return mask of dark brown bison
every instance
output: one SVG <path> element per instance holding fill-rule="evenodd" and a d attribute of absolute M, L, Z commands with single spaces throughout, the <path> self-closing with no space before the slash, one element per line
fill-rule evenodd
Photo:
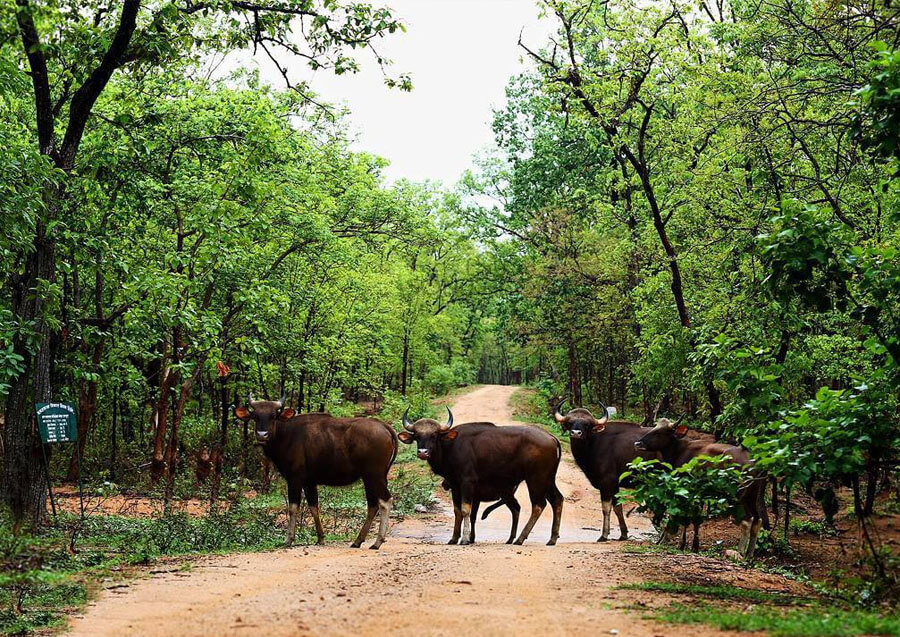
<path fill-rule="evenodd" d="M 523 544 L 549 500 L 553 511 L 553 522 L 549 545 L 555 544 L 558 538 L 563 498 L 554 481 L 562 452 L 559 441 L 542 429 L 530 426 L 498 427 L 491 423 L 466 423 L 453 427 L 452 412 L 446 425 L 431 419 L 422 419 L 410 424 L 407 411 L 403 417 L 404 430 L 398 436 L 406 444 L 417 443 L 419 458 L 427 460 L 433 471 L 444 478 L 452 493 L 455 517 L 454 530 L 450 543 L 468 544 L 474 540 L 474 524 L 479 503 L 500 500 L 510 508 L 513 514 L 513 528 L 509 542 L 513 541 L 518 519 L 519 506 L 513 495 L 520 482 L 526 482 L 532 506 L 531 516 L 514 544 Z"/>
<path fill-rule="evenodd" d="M 633 444 L 639 451 L 660 452 L 663 461 L 675 468 L 681 467 L 697 456 L 729 456 L 736 465 L 743 467 L 753 463 L 746 450 L 739 446 L 685 438 L 688 428 L 677 421 L 661 418 L 657 422 L 655 427 Z M 765 478 L 757 478 L 741 486 L 738 492 L 739 501 L 744 513 L 739 519 L 742 529 L 742 535 L 738 550 L 747 560 L 753 557 L 762 516 L 759 505 L 761 498 L 761 491 L 765 486 Z M 699 551 L 699 524 L 695 524 L 694 531 L 693 549 Z"/>
<path fill-rule="evenodd" d="M 635 442 L 652 430 L 627 421 L 610 421 L 606 407 L 600 404 L 604 411 L 602 418 L 596 419 L 588 409 L 574 408 L 564 415 L 560 411 L 565 399 L 554 410 L 555 421 L 569 434 L 572 454 L 577 464 L 594 487 L 600 491 L 603 520 L 602 533 L 598 541 L 608 541 L 611 523 L 611 511 L 615 511 L 620 527 L 620 541 L 628 538 L 628 530 L 622 505 L 617 499 L 619 488 L 628 484 L 621 484 L 619 478 L 628 468 L 628 463 L 637 458 L 659 458 L 659 453 L 636 449 Z"/>
<path fill-rule="evenodd" d="M 318 544 L 324 544 L 324 531 L 319 514 L 318 485 L 345 486 L 362 479 L 364 485 L 368 508 L 366 520 L 352 546 L 359 547 L 365 540 L 376 514 L 381 513 L 378 537 L 370 548 L 378 549 L 384 541 L 388 528 L 388 518 L 392 500 L 387 484 L 387 474 L 396 457 L 397 437 L 393 429 L 382 421 L 366 418 L 335 418 L 326 413 L 295 414 L 294 409 L 284 408 L 284 397 L 278 401 L 254 401 L 251 394 L 249 405 L 235 407 L 234 412 L 239 419 L 255 421 L 257 442 L 287 482 L 289 503 L 288 546 L 293 543 L 302 490 L 315 522 Z"/>

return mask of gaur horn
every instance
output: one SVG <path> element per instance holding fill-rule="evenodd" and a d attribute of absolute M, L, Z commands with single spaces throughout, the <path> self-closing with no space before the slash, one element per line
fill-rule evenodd
<path fill-rule="evenodd" d="M 441 430 L 444 431 L 449 430 L 453 425 L 453 416 L 452 412 L 449 407 L 446 407 L 448 414 L 448 420 L 446 424 L 441 427 Z"/>
<path fill-rule="evenodd" d="M 249 393 L 249 402 L 251 403 L 255 402 L 252 392 L 251 390 Z"/>
<path fill-rule="evenodd" d="M 676 426 L 681 423 L 685 416 L 684 414 L 683 414 L 679 416 L 672 424 L 673 427 Z"/>
<path fill-rule="evenodd" d="M 403 427 L 408 431 L 413 432 L 414 430 L 412 425 L 408 419 L 408 415 L 410 407 L 407 407 L 403 415 L 402 420 Z"/>
<path fill-rule="evenodd" d="M 595 419 L 595 425 L 602 425 L 606 423 L 609 419 L 609 412 L 607 407 L 601 401 L 599 405 L 603 408 L 604 414 L 601 419 Z"/>
<path fill-rule="evenodd" d="M 278 404 L 279 408 L 283 408 L 285 403 L 286 394 L 285 392 L 285 388 L 282 386 L 280 398 L 278 402 Z"/>
<path fill-rule="evenodd" d="M 562 414 L 561 409 L 562 405 L 568 400 L 565 396 L 560 403 L 557 404 L 554 410 L 554 418 L 557 423 L 560 424 L 564 423 L 566 419 L 566 416 Z"/>

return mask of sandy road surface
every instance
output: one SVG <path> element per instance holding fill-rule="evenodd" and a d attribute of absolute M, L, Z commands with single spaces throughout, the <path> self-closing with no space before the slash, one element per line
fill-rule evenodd
<path fill-rule="evenodd" d="M 559 635 L 579 633 L 648 636 L 669 634 L 671 630 L 619 610 L 630 601 L 628 592 L 612 590 L 616 584 L 650 578 L 660 558 L 620 552 L 621 542 L 597 543 L 600 499 L 566 453 L 557 482 L 565 497 L 559 545 L 547 548 L 551 515 L 548 507 L 524 546 L 500 544 L 508 535 L 509 515 L 503 508 L 478 525 L 475 546 L 445 546 L 453 522 L 447 511 L 411 518 L 395 525 L 382 550 L 351 549 L 346 545 L 298 547 L 269 553 L 212 557 L 200 561 L 189 572 L 158 572 L 145 579 L 107 590 L 71 623 L 72 634 L 89 636 L 108 635 L 457 635 L 476 631 L 485 635 Z M 515 387 L 485 386 L 459 398 L 454 406 L 455 421 L 488 420 L 507 425 L 512 421 L 509 399 Z M 632 515 L 629 525 L 639 534 L 649 528 L 646 520 Z M 692 635 L 723 634 L 692 626 Z M 525 512 L 527 499 L 521 491 L 517 495 Z"/>

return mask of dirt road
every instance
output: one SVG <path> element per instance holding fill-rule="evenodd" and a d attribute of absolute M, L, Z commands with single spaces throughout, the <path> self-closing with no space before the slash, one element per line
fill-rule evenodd
<path fill-rule="evenodd" d="M 524 547 L 500 544 L 508 535 L 509 516 L 504 508 L 477 526 L 477 544 L 470 546 L 446 546 L 453 520 L 447 511 L 411 518 L 395 525 L 382 550 L 350 549 L 346 544 L 292 548 L 269 553 L 213 557 L 198 561 L 190 571 L 158 572 L 127 586 L 107 590 L 71 623 L 72 635 L 133 635 L 457 635 L 473 631 L 487 635 L 559 635 L 583 632 L 641 636 L 664 635 L 670 630 L 619 610 L 634 601 L 635 594 L 612 589 L 617 584 L 650 578 L 662 558 L 621 552 L 622 543 L 597 543 L 600 499 L 566 453 L 557 479 L 565 498 L 559 546 L 543 546 L 549 536 L 550 512 L 547 508 Z M 459 398 L 454 407 L 455 421 L 488 420 L 507 425 L 512 421 L 509 399 L 516 388 L 487 385 Z M 636 536 L 649 529 L 647 521 L 634 515 L 629 519 Z M 724 634 L 692 626 L 694 635 Z"/>

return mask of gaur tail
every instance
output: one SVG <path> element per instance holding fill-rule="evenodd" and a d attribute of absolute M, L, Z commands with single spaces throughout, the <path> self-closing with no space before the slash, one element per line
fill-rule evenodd
<path fill-rule="evenodd" d="M 398 454 L 398 436 L 396 431 L 391 426 L 383 422 L 381 423 L 389 433 L 391 437 L 393 448 L 392 452 L 392 456 L 389 464 L 389 468 L 393 465 L 395 461 Z"/>
<path fill-rule="evenodd" d="M 499 500 L 485 509 L 481 517 L 482 520 L 486 519 L 491 512 L 504 505 L 504 500 Z"/>

